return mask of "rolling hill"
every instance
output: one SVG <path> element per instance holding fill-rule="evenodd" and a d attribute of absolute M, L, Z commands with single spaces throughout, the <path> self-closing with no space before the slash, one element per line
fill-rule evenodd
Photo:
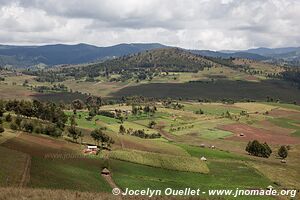
<path fill-rule="evenodd" d="M 50 66 L 54 65 L 63 64 L 75 64 L 91 62 L 125 55 L 139 52 L 151 49 L 166 47 L 165 46 L 157 43 L 147 44 L 136 43 L 134 44 L 120 44 L 108 47 L 99 47 L 91 45 L 85 44 L 68 45 L 62 44 L 39 46 L 18 46 L 0 45 L 0 66 L 9 65 L 16 67 L 26 67 L 42 63 Z"/>

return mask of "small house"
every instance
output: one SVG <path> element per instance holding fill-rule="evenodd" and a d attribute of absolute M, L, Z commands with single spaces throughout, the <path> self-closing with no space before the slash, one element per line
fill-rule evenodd
<path fill-rule="evenodd" d="M 286 163 L 286 161 L 287 160 L 283 159 L 282 158 L 281 163 Z"/>
<path fill-rule="evenodd" d="M 272 190 L 273 188 L 272 184 L 271 186 L 270 184 L 267 188 L 268 190 Z"/>
<path fill-rule="evenodd" d="M 202 161 L 207 161 L 207 160 L 204 156 L 199 159 Z"/>
<path fill-rule="evenodd" d="M 213 144 L 211 147 L 211 149 L 215 149 L 216 148 Z"/>
<path fill-rule="evenodd" d="M 200 147 L 205 148 L 205 144 L 200 144 Z"/>
<path fill-rule="evenodd" d="M 88 145 L 87 148 L 88 149 L 92 151 L 94 151 L 98 150 L 98 147 L 96 146 L 92 146 Z"/>
<path fill-rule="evenodd" d="M 103 168 L 101 172 L 101 174 L 106 176 L 110 175 L 110 171 L 106 168 Z"/>
<path fill-rule="evenodd" d="M 99 149 L 98 148 L 97 146 L 91 146 L 89 145 L 82 151 L 86 154 L 97 154 Z"/>
<path fill-rule="evenodd" d="M 240 133 L 239 136 L 243 137 L 244 135 L 244 133 Z"/>

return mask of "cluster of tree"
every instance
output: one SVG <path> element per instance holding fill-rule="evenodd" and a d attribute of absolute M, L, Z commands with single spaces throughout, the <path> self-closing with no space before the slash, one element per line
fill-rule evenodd
<path fill-rule="evenodd" d="M 194 128 L 194 125 L 183 126 L 175 127 L 174 128 L 171 124 L 171 128 L 168 130 L 171 132 L 183 130 L 188 129 Z"/>
<path fill-rule="evenodd" d="M 159 50 L 147 51 L 140 53 L 119 57 L 115 59 L 107 60 L 101 63 L 91 64 L 87 66 L 67 67 L 61 67 L 54 70 L 49 69 L 45 70 L 38 70 L 25 72 L 31 75 L 37 76 L 36 80 L 42 82 L 59 82 L 73 76 L 76 80 L 86 77 L 86 81 L 94 81 L 94 78 L 100 76 L 108 78 L 109 81 L 125 81 L 130 79 L 134 79 L 137 81 L 146 80 L 152 80 L 152 78 L 158 75 L 162 72 L 193 72 L 195 73 L 206 68 L 208 68 L 214 65 L 214 61 L 209 60 L 198 55 L 176 48 L 168 48 Z M 116 78 L 109 78 L 109 77 L 114 74 L 120 75 Z"/>
<path fill-rule="evenodd" d="M 58 137 L 62 135 L 63 131 L 63 130 L 57 127 L 58 126 L 54 124 L 49 122 L 45 123 L 39 120 L 35 119 L 25 118 L 18 115 L 16 117 L 12 117 L 12 115 L 11 114 L 7 114 L 5 117 L 5 119 L 9 124 L 10 122 L 9 127 L 13 130 L 20 130 L 25 132 L 32 133 L 43 134 L 55 137 Z"/>
<path fill-rule="evenodd" d="M 114 143 L 114 140 L 102 131 L 104 130 L 100 128 L 101 129 L 96 129 L 91 132 L 90 134 L 91 136 L 99 147 L 100 143 L 101 145 L 101 147 L 104 148 L 110 148 L 113 143 Z"/>
<path fill-rule="evenodd" d="M 105 117 L 115 118 L 115 113 L 109 111 L 101 110 L 97 113 L 100 115 L 107 116 Z"/>
<path fill-rule="evenodd" d="M 153 115 L 157 110 L 156 106 L 155 105 L 151 106 L 152 105 L 147 105 L 143 107 L 143 106 L 132 105 L 132 114 L 134 115 L 138 115 L 143 113 Z"/>
<path fill-rule="evenodd" d="M 82 144 L 82 140 L 83 136 L 82 131 L 76 128 L 77 123 L 76 122 L 76 117 L 77 116 L 73 115 L 72 116 L 71 115 L 69 119 L 70 121 L 70 128 L 69 126 L 67 130 L 68 132 L 68 136 L 72 138 L 74 142 L 78 142 L 77 141 L 79 137 L 81 138 L 81 142 Z"/>
<path fill-rule="evenodd" d="M 267 158 L 271 155 L 272 151 L 268 144 L 265 142 L 266 143 L 261 143 L 256 140 L 252 140 L 254 141 L 249 141 L 247 145 L 245 150 L 251 155 L 261 157 Z"/>
<path fill-rule="evenodd" d="M 161 136 L 161 134 L 159 133 L 146 134 L 144 130 L 136 130 L 134 131 L 130 134 L 130 135 L 146 139 L 151 139 L 160 138 Z"/>
<path fill-rule="evenodd" d="M 166 99 L 168 100 L 164 100 L 162 104 L 167 108 L 177 109 L 179 110 L 184 108 L 184 105 L 177 102 L 174 102 L 170 99 Z"/>
<path fill-rule="evenodd" d="M 119 132 L 120 134 L 124 134 L 126 133 L 130 135 L 146 139 L 150 139 L 159 138 L 161 137 L 161 134 L 159 133 L 146 134 L 144 130 L 134 130 L 131 128 L 130 128 L 126 130 L 126 128 L 122 125 L 121 124 L 119 128 Z"/>
<path fill-rule="evenodd" d="M 35 70 L 33 71 L 27 70 L 22 72 L 24 73 L 24 74 L 36 76 L 35 80 L 39 82 L 48 82 L 52 83 L 57 82 L 62 82 L 66 80 L 67 79 L 66 75 L 62 73 L 58 73 L 57 71 L 45 70 Z"/>
<path fill-rule="evenodd" d="M 63 111 L 62 107 L 54 103 L 46 102 L 41 102 L 37 100 L 30 101 L 20 100 L 22 101 L 14 100 L 11 100 L 7 101 L 1 101 L 0 104 L 4 104 L 5 106 L 5 111 L 10 112 L 14 112 L 15 114 L 25 116 L 29 118 L 34 117 L 54 123 L 58 128 L 63 129 L 68 118 Z"/>

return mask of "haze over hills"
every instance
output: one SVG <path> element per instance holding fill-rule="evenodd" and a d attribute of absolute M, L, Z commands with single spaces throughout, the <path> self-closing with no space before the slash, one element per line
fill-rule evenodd
<path fill-rule="evenodd" d="M 82 43 L 74 45 L 59 44 L 39 46 L 24 46 L 0 45 L 0 66 L 9 66 L 23 68 L 34 66 L 40 64 L 50 66 L 64 64 L 77 64 L 93 62 L 131 54 L 159 48 L 165 48 L 170 47 L 165 45 L 157 43 L 140 43 L 122 44 L 106 47 L 99 47 Z M 288 62 L 295 65 L 299 64 L 300 58 L 300 47 L 288 47 L 286 48 L 276 48 L 272 49 L 268 48 L 259 48 L 240 51 L 227 50 L 221 51 L 199 50 L 187 50 L 192 53 L 204 56 L 213 57 L 228 58 L 232 57 L 237 58 L 243 58 L 261 61 L 270 61 L 274 62 L 279 61 L 284 62 Z"/>

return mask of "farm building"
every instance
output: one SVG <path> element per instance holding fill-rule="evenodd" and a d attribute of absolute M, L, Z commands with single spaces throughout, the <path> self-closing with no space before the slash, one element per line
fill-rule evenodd
<path fill-rule="evenodd" d="M 83 152 L 86 154 L 97 154 L 98 150 L 99 150 L 97 146 L 94 146 L 88 145 L 84 150 Z"/>
<path fill-rule="evenodd" d="M 207 160 L 204 156 L 199 159 L 202 161 L 207 161 Z"/>
<path fill-rule="evenodd" d="M 101 172 L 102 175 L 106 175 L 106 176 L 110 175 L 110 171 L 106 168 L 103 168 L 103 170 Z"/>

